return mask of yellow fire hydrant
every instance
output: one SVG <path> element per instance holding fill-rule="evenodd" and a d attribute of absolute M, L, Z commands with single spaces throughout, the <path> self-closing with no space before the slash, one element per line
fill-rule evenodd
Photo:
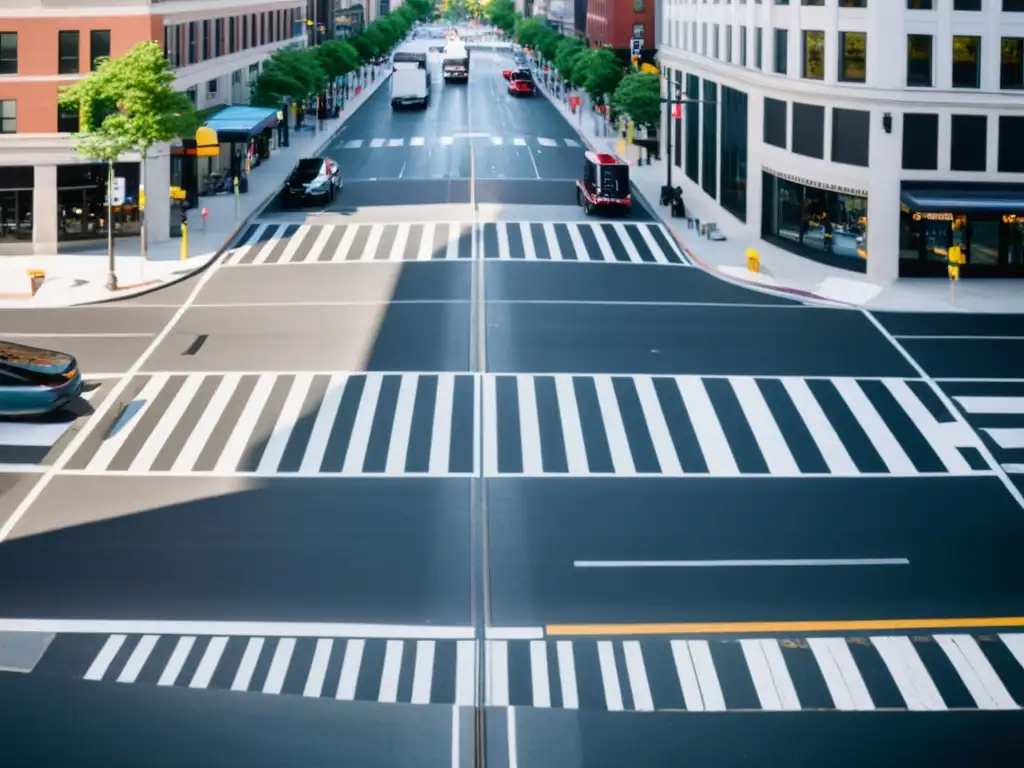
<path fill-rule="evenodd" d="M 751 248 L 746 250 L 747 264 L 748 271 L 754 273 L 759 273 L 759 254 L 757 250 Z"/>

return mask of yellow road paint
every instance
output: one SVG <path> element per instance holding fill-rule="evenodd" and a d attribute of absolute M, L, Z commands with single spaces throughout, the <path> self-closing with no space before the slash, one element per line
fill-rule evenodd
<path fill-rule="evenodd" d="M 1003 628 L 1024 627 L 1024 617 L 990 617 L 990 618 L 896 619 L 827 621 L 793 621 L 682 623 L 612 624 L 550 625 L 545 628 L 548 636 L 624 635 L 680 635 L 794 633 L 825 633 L 879 631 L 940 630 L 963 628 Z"/>

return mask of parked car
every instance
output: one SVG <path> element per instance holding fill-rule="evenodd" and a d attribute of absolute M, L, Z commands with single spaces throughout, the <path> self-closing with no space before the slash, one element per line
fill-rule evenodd
<path fill-rule="evenodd" d="M 526 70 L 507 70 L 503 72 L 503 77 L 509 81 L 508 93 L 512 95 L 524 95 L 533 96 L 535 93 L 535 85 L 531 73 Z"/>
<path fill-rule="evenodd" d="M 61 352 L 28 346 L 0 340 L 0 416 L 28 416 L 45 414 L 59 409 L 78 398 L 82 392 L 83 382 L 76 359 L 71 355 Z"/>
<path fill-rule="evenodd" d="M 343 184 L 339 165 L 328 157 L 301 158 L 285 182 L 283 192 L 285 206 L 289 205 L 308 202 L 329 203 L 341 189 Z"/>

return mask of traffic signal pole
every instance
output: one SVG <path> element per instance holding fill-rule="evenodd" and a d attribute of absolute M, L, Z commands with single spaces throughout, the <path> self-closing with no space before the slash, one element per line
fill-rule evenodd
<path fill-rule="evenodd" d="M 671 156 L 673 127 L 672 118 L 672 109 L 674 106 L 692 103 L 703 104 L 717 104 L 717 102 L 712 100 L 708 100 L 685 98 L 681 97 L 681 92 L 677 89 L 675 98 L 661 98 L 660 102 L 668 106 L 666 122 L 665 158 L 666 164 L 666 186 L 672 188 L 672 158 Z M 680 110 L 680 115 L 678 119 L 682 121 L 682 113 Z"/>

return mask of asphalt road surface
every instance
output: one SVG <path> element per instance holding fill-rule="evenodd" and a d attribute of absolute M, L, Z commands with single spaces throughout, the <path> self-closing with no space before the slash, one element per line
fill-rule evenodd
<path fill-rule="evenodd" d="M 931 764 L 1017 764 L 1024 688 L 1022 472 L 1024 468 L 1024 330 L 1018 317 L 871 314 L 810 306 L 721 282 L 696 268 L 641 203 L 625 218 L 589 220 L 574 203 L 574 184 L 584 162 L 579 137 L 544 98 L 511 98 L 500 73 L 510 60 L 480 52 L 468 85 L 443 85 L 437 69 L 427 110 L 392 112 L 385 87 L 350 118 L 330 149 L 345 175 L 345 190 L 328 209 L 267 213 L 248 227 L 218 265 L 183 283 L 136 299 L 89 308 L 0 312 L 0 336 L 77 355 L 89 388 L 76 406 L 37 422 L 0 422 L 0 666 L 0 699 L 4 752 L 28 765 L 67 764 L 71 754 L 105 764 L 295 764 L 552 766 L 909 764 L 924 753 Z M 39 737 L 58 722 L 60 739 Z"/>

